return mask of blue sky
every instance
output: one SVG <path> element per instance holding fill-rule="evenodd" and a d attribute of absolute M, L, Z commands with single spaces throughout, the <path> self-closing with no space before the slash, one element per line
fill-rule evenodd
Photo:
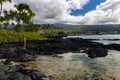
<path fill-rule="evenodd" d="M 89 3 L 83 6 L 83 9 L 72 10 L 71 15 L 77 16 L 82 15 L 83 15 L 88 12 L 92 10 L 95 10 L 97 5 L 101 5 L 99 4 L 102 3 L 106 1 L 107 0 L 90 0 Z"/>

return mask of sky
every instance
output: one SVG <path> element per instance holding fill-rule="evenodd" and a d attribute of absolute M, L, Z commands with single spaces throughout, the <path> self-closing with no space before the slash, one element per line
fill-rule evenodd
<path fill-rule="evenodd" d="M 21 3 L 25 3 L 31 6 L 29 7 L 34 11 L 36 15 L 33 19 L 34 23 L 43 24 L 64 24 L 81 25 L 92 25 L 109 24 L 120 24 L 120 0 L 13 0 L 12 3 L 7 3 L 9 2 L 4 3 L 4 4 L 3 8 L 8 10 L 10 9 L 14 9 L 13 5 L 16 4 Z"/>
<path fill-rule="evenodd" d="M 75 16 L 84 15 L 86 15 L 84 14 L 92 10 L 95 10 L 97 5 L 99 5 L 101 3 L 107 1 L 105 0 L 91 0 L 88 2 L 89 3 L 85 5 L 84 4 L 83 9 L 79 9 L 73 10 L 75 9 L 72 10 L 71 15 Z"/>

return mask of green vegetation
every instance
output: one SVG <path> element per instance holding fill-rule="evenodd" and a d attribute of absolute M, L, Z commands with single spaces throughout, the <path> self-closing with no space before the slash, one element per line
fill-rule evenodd
<path fill-rule="evenodd" d="M 15 21 L 17 23 L 16 28 L 20 30 L 17 31 L 21 31 L 19 32 L 23 31 L 26 25 L 29 26 L 29 30 L 28 28 L 27 31 L 30 30 L 31 32 L 31 28 L 34 32 L 35 31 L 39 28 L 36 29 L 36 25 L 33 24 L 32 19 L 35 15 L 35 14 L 30 8 L 28 4 L 24 3 L 19 3 L 14 5 L 14 8 L 16 9 L 12 10 L 12 9 L 8 11 L 7 10 L 3 10 L 2 6 L 4 2 L 9 1 L 10 2 L 13 0 L 0 0 L 0 6 L 1 4 L 0 9 L 0 26 L 1 24 L 0 28 L 1 26 L 5 28 L 3 29 L 8 29 L 9 22 L 13 22 L 12 23 L 13 26 Z M 3 16 L 1 15 L 3 12 L 4 15 Z M 35 28 L 32 27 L 35 26 Z M 1 25 L 2 24 L 4 25 Z M 24 28 L 21 28 L 22 27 Z"/>
<path fill-rule="evenodd" d="M 46 39 L 44 35 L 40 35 L 39 33 L 33 32 L 21 32 L 20 35 L 25 35 L 28 41 L 29 40 L 45 40 Z"/>
<path fill-rule="evenodd" d="M 47 39 L 43 36 L 38 34 L 39 33 L 33 32 L 17 32 L 13 30 L 0 30 L 0 43 L 7 42 L 19 42 L 24 34 L 25 37 L 26 35 L 27 40 L 42 40 Z"/>
<path fill-rule="evenodd" d="M 13 11 L 15 14 L 15 16 L 13 16 L 16 20 L 19 25 L 21 20 L 23 23 L 23 25 L 31 23 L 31 20 L 33 16 L 34 18 L 35 14 L 30 8 L 29 5 L 28 5 L 24 3 L 20 3 L 16 5 L 15 3 L 14 7 L 18 10 Z"/>
<path fill-rule="evenodd" d="M 72 30 L 66 29 L 60 28 L 62 29 L 38 29 L 38 31 L 24 31 L 24 30 L 20 32 L 21 31 L 17 31 L 13 29 L 14 30 L 4 29 L 0 29 L 0 43 L 9 42 L 19 42 L 24 34 L 25 37 L 26 35 L 27 40 L 43 40 L 47 39 L 48 36 L 63 36 L 70 32 L 72 32 Z M 23 30 L 23 25 L 22 28 Z"/>
<path fill-rule="evenodd" d="M 73 32 L 73 30 L 67 29 L 40 29 L 39 32 L 41 35 L 48 36 L 63 36 L 69 33 L 69 32 Z"/>

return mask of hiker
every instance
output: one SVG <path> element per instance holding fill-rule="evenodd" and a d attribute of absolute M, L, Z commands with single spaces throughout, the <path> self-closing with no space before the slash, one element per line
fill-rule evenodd
<path fill-rule="evenodd" d="M 23 36 L 22 40 L 23 46 L 22 44 L 24 50 L 25 48 L 26 50 L 26 38 L 27 37 Z"/>

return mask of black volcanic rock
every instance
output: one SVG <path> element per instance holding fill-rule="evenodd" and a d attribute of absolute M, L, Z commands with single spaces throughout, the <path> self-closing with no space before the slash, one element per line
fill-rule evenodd
<path fill-rule="evenodd" d="M 120 45 L 107 45 L 107 46 L 102 44 L 102 43 L 93 42 L 90 40 L 83 39 L 77 38 L 70 38 L 72 39 L 68 38 L 64 39 L 60 38 L 62 39 L 58 39 L 44 40 L 37 40 L 27 41 L 27 47 L 26 49 L 22 49 L 21 43 L 19 42 L 5 43 L 1 43 L 0 46 L 0 58 L 3 59 L 7 58 L 8 59 L 16 61 L 28 61 L 35 60 L 36 54 L 48 55 L 52 55 L 57 54 L 71 52 L 80 52 L 80 50 L 86 50 L 88 48 L 95 48 L 90 52 L 90 55 L 93 50 L 94 55 L 95 54 L 98 54 L 94 52 L 100 48 L 101 50 L 102 48 L 106 49 L 110 49 L 111 48 L 119 50 L 118 46 L 120 46 Z M 98 56 L 103 56 L 104 52 L 103 52 Z M 106 53 L 105 54 L 106 56 Z"/>
<path fill-rule="evenodd" d="M 104 57 L 108 55 L 108 51 L 106 49 L 100 48 L 90 48 L 86 50 L 85 53 L 89 55 L 87 56 L 91 58 Z"/>
<path fill-rule="evenodd" d="M 4 65 L 0 65 L 0 80 L 47 80 L 45 79 L 49 80 L 46 74 L 43 72 L 31 69 L 28 69 L 25 65 L 21 64 L 17 65 L 9 66 Z"/>
<path fill-rule="evenodd" d="M 120 44 L 111 44 L 107 45 L 108 50 L 109 49 L 112 49 L 120 51 Z"/>
<path fill-rule="evenodd" d="M 1 59 L 5 59 L 5 58 L 10 60 L 17 61 L 23 61 L 21 62 L 27 61 L 31 61 L 35 60 L 35 55 L 29 54 L 29 52 L 26 52 L 28 51 L 21 48 L 11 48 L 3 49 L 5 48 L 0 48 L 0 57 Z"/>

